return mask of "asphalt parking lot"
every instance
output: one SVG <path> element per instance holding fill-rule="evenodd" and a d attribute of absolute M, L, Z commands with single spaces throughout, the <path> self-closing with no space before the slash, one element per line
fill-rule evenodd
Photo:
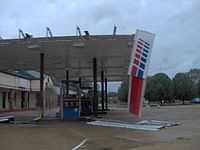
<path fill-rule="evenodd" d="M 199 150 L 200 140 L 200 105 L 165 106 L 158 108 L 154 107 L 144 108 L 142 118 L 137 118 L 126 112 L 126 106 L 112 106 L 111 109 L 107 115 L 102 116 L 103 119 L 108 120 L 125 121 L 123 122 L 134 123 L 141 120 L 148 119 L 152 119 L 172 121 L 182 123 L 178 126 L 170 127 L 166 129 L 162 129 L 158 131 L 151 131 L 128 129 L 108 127 L 96 126 L 87 125 L 85 122 L 67 122 L 39 124 L 28 124 L 24 123 L 10 124 L 0 124 L 0 149 L 11 150 L 15 149 L 16 150 L 69 150 L 71 149 L 85 139 L 88 141 L 79 150 L 146 150 L 154 149 L 153 150 L 161 149 L 164 150 L 166 149 Z M 25 112 L 13 112 L 0 114 L 0 116 L 11 115 L 16 116 L 16 121 L 28 120 L 36 116 L 36 111 L 29 111 Z M 54 114 L 58 110 L 49 110 L 45 113 L 50 116 Z"/>

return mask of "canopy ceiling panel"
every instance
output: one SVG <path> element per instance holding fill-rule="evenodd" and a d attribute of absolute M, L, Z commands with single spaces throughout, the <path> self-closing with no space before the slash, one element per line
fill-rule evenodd
<path fill-rule="evenodd" d="M 69 70 L 70 80 L 76 80 L 80 77 L 85 81 L 92 81 L 93 79 L 92 74 L 93 76 L 93 57 L 97 58 L 98 79 L 100 82 L 100 71 L 104 71 L 108 81 L 119 81 L 123 80 L 127 77 L 127 73 L 130 61 L 131 49 L 133 45 L 134 35 L 92 35 L 90 36 L 77 36 L 59 37 L 37 38 L 20 39 L 0 40 L 0 71 L 28 70 L 35 70 L 39 71 L 40 61 L 40 53 L 44 53 L 45 57 L 45 73 L 55 77 L 64 81 L 65 77 L 66 70 Z"/>

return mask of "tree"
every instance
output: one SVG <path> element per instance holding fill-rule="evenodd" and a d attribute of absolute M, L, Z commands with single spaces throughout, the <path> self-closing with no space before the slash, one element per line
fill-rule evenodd
<path fill-rule="evenodd" d="M 197 85 L 198 93 L 199 98 L 200 96 L 200 69 L 194 68 L 195 69 L 190 69 L 189 73 L 188 71 L 187 73 L 195 84 Z"/>
<path fill-rule="evenodd" d="M 173 80 L 174 86 L 174 94 L 175 98 L 179 99 L 183 101 L 183 105 L 185 102 L 185 100 L 189 100 L 193 98 L 197 97 L 197 87 L 189 76 L 188 74 L 184 73 L 180 73 L 176 74 Z"/>
<path fill-rule="evenodd" d="M 197 91 L 199 98 L 200 96 L 200 80 L 197 85 Z"/>
<path fill-rule="evenodd" d="M 145 99 L 149 100 L 150 101 L 159 101 L 163 106 L 163 101 L 166 102 L 170 102 L 172 100 L 173 94 L 173 84 L 171 80 L 166 74 L 162 73 L 159 73 L 151 77 L 147 78 L 147 82 L 145 94 Z"/>
<path fill-rule="evenodd" d="M 115 92 L 112 92 L 112 91 L 108 93 L 108 97 L 117 97 L 119 95 Z"/>
<path fill-rule="evenodd" d="M 92 87 L 92 82 L 82 82 L 81 85 L 83 87 Z"/>
<path fill-rule="evenodd" d="M 144 97 L 146 100 L 150 100 L 151 99 L 150 96 L 150 86 L 149 88 L 150 84 L 150 81 L 152 77 L 151 76 L 147 76 L 146 81 L 146 85 L 145 90 Z"/>
<path fill-rule="evenodd" d="M 118 97 L 120 101 L 127 102 L 128 100 L 128 94 L 129 84 L 128 80 L 124 81 L 123 81 L 118 89 Z"/>
<path fill-rule="evenodd" d="M 195 69 L 190 69 L 188 73 L 187 71 L 187 73 L 194 83 L 197 84 L 200 82 L 200 69 L 194 68 Z"/>

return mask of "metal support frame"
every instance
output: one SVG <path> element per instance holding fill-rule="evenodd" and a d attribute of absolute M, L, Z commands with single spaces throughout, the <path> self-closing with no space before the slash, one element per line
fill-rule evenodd
<path fill-rule="evenodd" d="M 80 88 L 82 88 L 82 81 L 80 76 L 79 79 Z"/>
<path fill-rule="evenodd" d="M 97 116 L 98 110 L 98 99 L 97 84 L 97 60 L 95 56 L 93 59 L 93 107 L 94 115 Z"/>
<path fill-rule="evenodd" d="M 117 27 L 118 26 L 114 25 L 113 34 L 114 35 L 116 35 Z"/>
<path fill-rule="evenodd" d="M 102 106 L 102 110 L 104 110 L 104 73 L 105 72 L 101 71 L 101 100 Z"/>
<path fill-rule="evenodd" d="M 47 27 L 46 30 L 46 36 L 47 38 L 49 34 L 51 38 L 52 37 L 53 37 L 52 33 L 49 27 Z"/>
<path fill-rule="evenodd" d="M 107 89 L 107 78 L 105 78 L 105 103 L 106 111 L 108 108 L 108 102 Z"/>
<path fill-rule="evenodd" d="M 20 40 L 22 34 L 23 38 L 27 38 L 26 37 L 21 29 L 19 29 L 19 38 Z"/>
<path fill-rule="evenodd" d="M 79 83 L 77 86 L 78 97 L 79 109 L 79 118 L 81 115 L 82 110 L 81 101 L 81 88 Z"/>
<path fill-rule="evenodd" d="M 89 33 L 89 31 L 84 31 L 86 36 L 87 36 L 91 35 Z"/>
<path fill-rule="evenodd" d="M 33 36 L 27 33 L 23 34 L 25 33 L 20 29 L 19 30 L 19 38 L 20 40 L 22 35 L 24 39 L 32 38 Z"/>
<path fill-rule="evenodd" d="M 78 88 L 79 92 L 78 90 L 79 94 L 79 116 L 81 116 L 82 108 L 82 102 L 81 97 L 82 85 L 82 81 L 80 76 L 79 78 L 79 85 L 78 86 L 79 90 Z"/>
<path fill-rule="evenodd" d="M 76 37 L 79 33 L 79 36 L 82 36 L 80 28 L 77 26 L 76 27 Z"/>
<path fill-rule="evenodd" d="M 44 104 L 43 106 L 43 94 L 44 80 L 44 53 L 41 53 L 40 56 L 40 102 L 41 116 L 43 118 L 44 109 L 43 108 Z"/>
<path fill-rule="evenodd" d="M 66 87 L 66 94 L 69 95 L 69 72 L 70 71 L 66 70 L 66 83 L 65 81 Z"/>
<path fill-rule="evenodd" d="M 63 82 L 62 80 L 60 87 L 60 115 L 61 113 L 60 117 L 63 118 Z"/>

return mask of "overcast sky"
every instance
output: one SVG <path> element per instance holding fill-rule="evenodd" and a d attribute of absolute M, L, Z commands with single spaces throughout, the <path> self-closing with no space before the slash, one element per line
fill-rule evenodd
<path fill-rule="evenodd" d="M 75 26 L 78 25 L 82 30 L 88 30 L 92 34 L 112 34 L 114 24 L 117 24 L 117 34 L 134 34 L 137 29 L 145 30 L 156 34 L 156 37 L 153 49 L 149 71 L 149 75 L 152 75 L 161 71 L 167 73 L 172 78 L 178 72 L 185 72 L 194 67 L 199 68 L 200 66 L 200 0 L 125 0 L 121 1 L 113 0 L 36 0 L 10 0 L 0 0 L 0 36 L 5 39 L 8 38 L 18 38 L 18 28 L 21 28 L 23 31 L 33 35 L 34 37 L 45 36 L 45 27 L 50 27 L 54 36 L 75 35 Z M 110 90 L 116 90 L 118 84 L 116 82 Z"/>

